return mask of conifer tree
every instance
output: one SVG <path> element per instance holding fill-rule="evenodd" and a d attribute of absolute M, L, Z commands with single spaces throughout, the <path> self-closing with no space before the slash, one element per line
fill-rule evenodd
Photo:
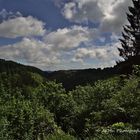
<path fill-rule="evenodd" d="M 140 56 L 140 0 L 132 0 L 133 4 L 133 6 L 131 7 L 129 7 L 129 13 L 127 13 L 128 25 L 126 25 L 123 27 L 124 31 L 122 33 L 122 39 L 120 39 L 122 46 L 122 48 L 118 48 L 119 52 L 120 52 L 120 56 L 124 58 L 126 60 L 131 57 L 134 56 Z"/>

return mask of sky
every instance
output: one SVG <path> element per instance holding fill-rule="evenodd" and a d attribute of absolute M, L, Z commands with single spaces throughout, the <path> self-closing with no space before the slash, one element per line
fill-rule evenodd
<path fill-rule="evenodd" d="M 118 49 L 121 45 L 118 39 L 121 37 L 122 28 L 127 22 L 126 12 L 128 11 L 128 6 L 131 6 L 132 4 L 131 0 L 0 0 L 0 59 L 12 60 L 23 64 L 37 67 L 43 70 L 59 70 L 74 69 L 97 68 L 101 68 L 114 66 L 118 60 L 120 60 Z"/>

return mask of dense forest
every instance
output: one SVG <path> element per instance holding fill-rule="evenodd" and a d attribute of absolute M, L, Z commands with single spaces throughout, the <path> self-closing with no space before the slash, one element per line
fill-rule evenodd
<path fill-rule="evenodd" d="M 140 56 L 132 56 L 134 57 L 130 57 L 128 60 L 121 62 L 119 62 L 113 67 L 101 69 L 102 68 L 92 69 L 74 70 L 63 70 L 51 72 L 45 72 L 45 77 L 50 80 L 52 81 L 56 80 L 57 83 L 62 83 L 63 86 L 67 91 L 70 90 L 74 89 L 76 86 L 80 85 L 84 86 L 88 84 L 92 84 L 91 85 L 96 81 L 99 80 L 103 80 L 114 76 L 117 75 L 124 74 L 128 74 L 132 73 L 133 69 L 133 65 L 140 65 Z"/>
<path fill-rule="evenodd" d="M 82 86 L 77 86 L 70 90 L 66 90 L 61 83 L 47 79 L 46 74 L 47 73 L 33 67 L 26 66 L 10 61 L 0 60 L 0 65 L 0 127 L 0 133 L 1 139 L 12 140 L 21 139 L 19 140 L 43 139 L 41 140 L 68 139 L 70 140 L 75 139 L 112 139 L 118 140 L 125 139 L 138 139 L 138 130 L 140 127 L 140 122 L 139 118 L 140 114 L 140 85 L 139 87 L 140 79 L 140 66 L 137 65 L 133 66 L 132 73 L 128 74 L 112 74 L 112 76 L 102 79 L 95 81 L 94 78 L 90 85 L 89 83 Z M 96 70 L 99 72 L 104 73 L 104 70 Z M 85 74 L 86 72 L 89 70 L 85 70 Z M 68 71 L 69 74 L 72 71 Z M 131 133 L 128 131 L 132 131 Z"/>
<path fill-rule="evenodd" d="M 101 69 L 72 70 L 62 71 L 47 72 L 34 67 L 24 65 L 11 61 L 0 59 L 0 139 L 3 140 L 139 140 L 140 138 L 140 40 L 140 0 L 132 0 L 133 4 L 133 7 L 129 7 L 129 14 L 127 14 L 129 25 L 124 26 L 124 31 L 120 40 L 122 44 L 122 48 L 119 48 L 120 56 L 124 58 L 124 62 L 118 62 L 114 67 Z"/>

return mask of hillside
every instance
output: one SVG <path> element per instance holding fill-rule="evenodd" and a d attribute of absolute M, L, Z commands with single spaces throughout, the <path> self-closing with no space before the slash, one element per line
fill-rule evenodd
<path fill-rule="evenodd" d="M 132 57 L 127 60 L 123 62 L 119 62 L 113 67 L 101 69 L 99 68 L 95 69 L 91 69 L 75 70 L 64 70 L 56 71 L 49 73 L 46 74 L 47 79 L 52 80 L 56 80 L 57 83 L 62 83 L 65 88 L 65 89 L 70 90 L 74 88 L 79 85 L 83 85 L 83 86 L 88 84 L 92 84 L 97 81 L 99 80 L 103 80 L 117 75 L 124 74 L 131 74 L 133 69 L 133 65 L 140 65 L 140 56 L 134 56 L 136 57 Z"/>
<path fill-rule="evenodd" d="M 108 79 L 106 78 L 112 77 L 112 76 L 117 74 L 117 70 L 114 68 L 104 68 L 106 69 L 101 70 L 103 69 L 92 69 L 76 70 L 65 70 L 55 71 L 51 73 L 47 74 L 46 75 L 47 79 L 52 80 L 56 80 L 57 83 L 62 83 L 65 88 L 65 89 L 70 90 L 74 88 L 79 85 L 83 85 L 92 84 L 96 81 L 99 80 Z"/>
<path fill-rule="evenodd" d="M 26 66 L 10 61 L 1 60 L 0 65 L 0 86 L 0 135 L 2 139 L 13 140 L 36 140 L 40 139 L 45 140 L 51 140 L 58 139 L 67 140 L 88 139 L 99 140 L 109 139 L 118 140 L 129 139 L 138 140 L 139 136 L 134 133 L 123 134 L 116 131 L 121 130 L 136 130 L 140 128 L 139 118 L 140 114 L 139 107 L 140 109 L 140 89 L 139 85 L 140 81 L 140 67 L 136 65 L 132 73 L 128 75 L 121 75 L 116 73 L 120 69 L 120 65 L 113 68 L 100 69 L 78 70 L 62 71 L 47 73 L 33 67 Z M 63 84 L 68 84 L 72 83 L 73 86 L 79 85 L 73 89 L 70 84 L 71 90 L 65 90 L 65 88 L 58 81 L 61 77 L 65 77 L 67 79 L 62 79 Z M 58 78 L 57 83 L 50 80 L 52 75 L 54 79 Z M 113 132 L 106 135 L 107 130 L 113 130 Z M 125 64 L 128 62 L 124 62 L 121 64 Z M 64 81 L 69 79 L 72 81 Z M 46 81 L 46 75 L 48 76 Z M 95 84 L 89 84 L 93 82 Z M 69 85 L 66 85 L 69 89 Z"/>
<path fill-rule="evenodd" d="M 12 74 L 17 73 L 23 75 L 29 75 L 25 72 L 31 72 L 36 73 L 40 75 L 45 79 L 49 81 L 55 81 L 58 83 L 62 83 L 63 87 L 67 90 L 71 90 L 75 88 L 75 87 L 79 85 L 84 85 L 82 86 L 89 84 L 93 85 L 96 81 L 100 80 L 104 80 L 111 77 L 122 74 L 128 74 L 132 73 L 132 70 L 133 64 L 136 65 L 140 65 L 140 59 L 137 55 L 137 57 L 133 57 L 124 62 L 119 62 L 116 66 L 108 68 L 100 69 L 101 68 L 96 69 L 92 69 L 74 70 L 64 70 L 48 72 L 47 71 L 43 71 L 35 67 L 30 66 L 26 66 L 12 61 L 8 61 L 1 59 L 0 60 L 0 72 L 6 72 Z M 29 77 L 27 76 L 22 76 L 25 77 Z M 24 74 L 25 73 L 27 74 Z"/>
<path fill-rule="evenodd" d="M 31 66 L 26 66 L 19 63 L 13 62 L 15 61 L 10 61 L 2 59 L 0 59 L 0 74 L 2 72 L 6 72 L 10 74 L 15 73 L 23 73 L 24 71 L 28 71 L 37 73 L 43 76 L 44 76 L 44 72 L 41 70 L 35 67 Z"/>
<path fill-rule="evenodd" d="M 0 74 L 1 72 L 5 72 L 8 74 L 20 74 L 24 78 L 26 77 L 28 80 L 27 72 L 31 72 L 36 73 L 42 76 L 46 79 L 50 81 L 54 81 L 54 80 L 58 83 L 62 83 L 63 87 L 67 90 L 71 90 L 75 88 L 76 86 L 81 85 L 94 84 L 95 81 L 100 80 L 106 79 L 113 76 L 114 75 L 118 74 L 118 72 L 116 68 L 94 69 L 75 70 L 65 70 L 50 72 L 46 72 L 34 67 L 28 66 L 23 65 L 12 61 L 8 61 L 1 59 L 0 60 Z"/>

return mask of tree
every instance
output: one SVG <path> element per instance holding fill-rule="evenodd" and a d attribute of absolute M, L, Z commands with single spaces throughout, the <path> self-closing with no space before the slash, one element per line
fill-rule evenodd
<path fill-rule="evenodd" d="M 127 13 L 127 17 L 129 24 L 124 26 L 123 28 L 124 30 L 122 33 L 122 39 L 120 39 L 122 46 L 122 48 L 118 48 L 119 52 L 120 52 L 120 56 L 124 58 L 126 60 L 131 57 L 134 56 L 140 56 L 140 0 L 132 0 L 133 4 L 133 7 L 129 7 L 129 13 Z"/>

